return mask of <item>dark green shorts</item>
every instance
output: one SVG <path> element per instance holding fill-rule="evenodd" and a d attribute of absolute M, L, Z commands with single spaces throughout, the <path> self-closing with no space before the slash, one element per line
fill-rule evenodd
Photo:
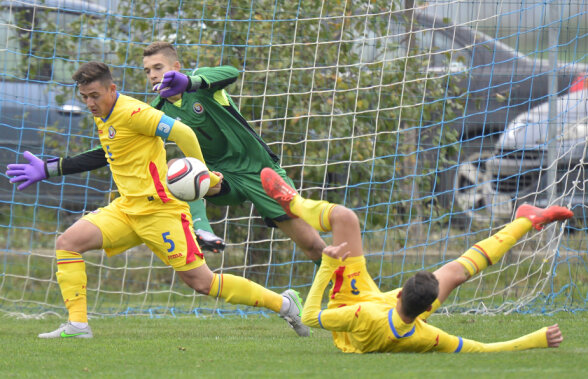
<path fill-rule="evenodd" d="M 262 186 L 259 173 L 255 174 L 249 173 L 242 173 L 238 174 L 222 172 L 223 176 L 223 186 L 227 186 L 220 195 L 210 197 L 206 197 L 207 202 L 217 205 L 238 205 L 248 200 L 252 202 L 255 206 L 257 211 L 261 215 L 268 226 L 275 227 L 274 221 L 284 221 L 290 218 L 278 203 L 267 195 Z M 271 168 L 273 169 L 291 185 L 294 187 L 294 183 L 287 175 L 284 169 L 276 163 Z"/>

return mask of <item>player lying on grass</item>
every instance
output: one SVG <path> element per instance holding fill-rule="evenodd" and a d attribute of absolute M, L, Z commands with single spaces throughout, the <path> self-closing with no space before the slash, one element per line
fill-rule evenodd
<path fill-rule="evenodd" d="M 106 206 L 84 216 L 68 228 L 56 241 L 57 279 L 70 319 L 53 332 L 40 334 L 39 338 L 91 338 L 93 334 L 88 324 L 86 291 L 87 277 L 82 253 L 103 248 L 108 256 L 119 254 L 130 248 L 144 243 L 165 263 L 173 268 L 184 282 L 199 293 L 223 299 L 230 303 L 264 307 L 275 311 L 289 323 L 300 336 L 309 336 L 309 328 L 300 321 L 301 303 L 296 292 L 290 289 L 280 295 L 244 278 L 228 274 L 215 274 L 208 267 L 194 235 L 189 205 L 173 197 L 166 186 L 167 166 L 163 138 L 175 141 L 185 155 L 203 160 L 197 138 L 189 127 L 140 101 L 118 93 L 109 69 L 104 63 L 90 62 L 82 65 L 72 77 L 76 83 L 81 97 L 93 115 L 102 147 L 120 196 Z M 25 152 L 29 164 L 9 164 L 7 174 L 13 183 L 21 183 L 19 189 L 33 178 L 45 175 L 47 170 L 58 169 Z M 213 181 L 216 175 L 211 174 L 211 192 L 219 190 Z"/>
<path fill-rule="evenodd" d="M 292 217 L 300 217 L 317 229 L 333 231 L 333 245 L 325 248 L 320 268 L 314 280 L 303 310 L 302 321 L 307 325 L 332 331 L 335 345 L 344 352 L 364 353 L 373 352 L 487 352 L 521 350 L 535 348 L 558 347 L 563 338 L 557 324 L 539 330 L 514 340 L 496 343 L 483 343 L 451 335 L 425 322 L 449 295 L 451 291 L 488 266 L 497 262 L 522 236 L 533 228 L 540 229 L 546 224 L 571 218 L 574 214 L 566 208 L 555 206 L 544 209 L 525 204 L 519 207 L 516 213 L 516 219 L 494 235 L 476 244 L 455 260 L 444 265 L 433 273 L 422 271 L 407 280 L 403 287 L 383 294 L 367 272 L 358 219 L 353 211 L 340 205 L 303 198 L 270 169 L 264 169 L 261 173 L 262 182 L 267 193 L 279 202 Z M 329 281 L 333 282 L 327 309 L 320 310 L 324 291 Z"/>

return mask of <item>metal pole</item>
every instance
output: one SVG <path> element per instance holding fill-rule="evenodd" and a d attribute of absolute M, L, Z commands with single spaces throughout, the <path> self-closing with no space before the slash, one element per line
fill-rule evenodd
<path fill-rule="evenodd" d="M 548 18 L 547 16 L 548 26 L 548 40 L 549 50 L 548 59 L 550 70 L 548 86 L 548 97 L 549 107 L 548 112 L 549 122 L 548 124 L 547 157 L 545 164 L 549 166 L 546 173 L 548 197 L 551 203 L 556 194 L 556 177 L 557 165 L 558 145 L 556 139 L 558 132 L 558 124 L 556 119 L 558 110 L 557 109 L 558 75 L 557 76 L 558 54 L 558 34 L 560 22 L 558 24 L 558 0 L 553 0 L 547 5 Z"/>

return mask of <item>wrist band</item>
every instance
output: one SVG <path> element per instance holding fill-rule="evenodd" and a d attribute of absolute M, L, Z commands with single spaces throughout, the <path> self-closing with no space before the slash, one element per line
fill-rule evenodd
<path fill-rule="evenodd" d="M 193 92 L 199 89 L 201 85 L 202 81 L 201 77 L 197 75 L 195 76 L 188 76 L 189 80 L 187 89 L 185 90 L 188 92 Z"/>
<path fill-rule="evenodd" d="M 45 164 L 45 170 L 48 178 L 50 177 L 61 176 L 61 158 L 53 158 L 48 160 Z"/>

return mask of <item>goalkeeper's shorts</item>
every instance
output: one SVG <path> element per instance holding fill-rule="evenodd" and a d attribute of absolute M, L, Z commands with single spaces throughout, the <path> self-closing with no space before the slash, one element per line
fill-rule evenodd
<path fill-rule="evenodd" d="M 257 211 L 264 219 L 267 225 L 271 227 L 276 227 L 274 221 L 286 221 L 290 218 L 279 204 L 275 200 L 268 196 L 262 186 L 259 173 L 233 173 L 221 171 L 223 175 L 223 182 L 229 187 L 220 195 L 210 197 L 206 197 L 206 200 L 216 205 L 238 205 L 248 200 L 254 204 Z M 294 183 L 287 175 L 284 169 L 276 163 L 271 166 L 287 183 L 294 187 Z"/>

